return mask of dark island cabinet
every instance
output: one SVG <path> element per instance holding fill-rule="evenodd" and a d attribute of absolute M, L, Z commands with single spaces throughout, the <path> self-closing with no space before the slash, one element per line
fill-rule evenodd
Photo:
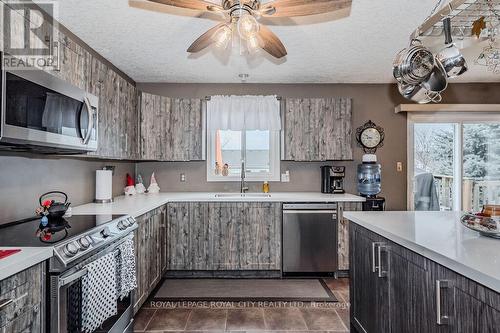
<path fill-rule="evenodd" d="M 45 264 L 41 263 L 34 266 L 0 281 L 0 333 L 15 333 L 24 332 L 37 333 L 44 332 L 43 323 L 44 325 L 45 289 Z"/>
<path fill-rule="evenodd" d="M 168 269 L 174 271 L 279 271 L 281 267 L 281 204 L 277 203 L 251 202 L 214 202 L 208 203 L 198 202 L 168 203 L 168 225 L 167 229 L 168 247 Z"/>
<path fill-rule="evenodd" d="M 356 224 L 351 222 L 349 235 L 351 247 L 350 257 L 351 289 L 351 324 L 353 331 L 364 332 L 396 332 L 450 332 L 457 333 L 500 332 L 500 295 L 492 290 L 477 283 L 426 258 Z"/>

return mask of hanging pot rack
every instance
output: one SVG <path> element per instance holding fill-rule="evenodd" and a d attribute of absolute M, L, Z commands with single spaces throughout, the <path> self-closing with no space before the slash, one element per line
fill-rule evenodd
<path fill-rule="evenodd" d="M 484 17 L 484 21 L 487 29 L 500 25 L 500 0 L 452 0 L 442 8 L 438 10 L 424 21 L 410 36 L 411 39 L 418 38 L 424 36 L 440 36 L 443 32 L 443 18 L 450 17 L 453 29 L 452 33 L 455 37 L 464 38 L 471 37 L 472 24 L 481 17 Z"/>

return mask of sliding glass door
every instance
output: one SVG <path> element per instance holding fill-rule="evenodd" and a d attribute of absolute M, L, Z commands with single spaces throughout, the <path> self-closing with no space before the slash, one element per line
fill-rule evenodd
<path fill-rule="evenodd" d="M 479 211 L 484 204 L 500 204 L 500 116 L 493 114 L 457 114 L 445 113 L 432 115 L 418 114 L 408 114 L 408 190 L 408 210 L 436 211 L 457 211 L 466 210 Z"/>

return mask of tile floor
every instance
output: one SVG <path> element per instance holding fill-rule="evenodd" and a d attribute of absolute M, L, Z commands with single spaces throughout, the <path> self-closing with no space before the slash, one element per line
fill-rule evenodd
<path fill-rule="evenodd" d="M 334 307 L 314 306 L 310 304 L 303 304 L 280 307 L 270 305 L 249 307 L 213 306 L 191 306 L 187 305 L 165 306 L 152 305 L 149 301 L 144 305 L 135 317 L 134 332 L 172 332 L 215 333 L 232 332 L 239 333 L 243 332 L 262 333 L 271 331 L 283 333 L 290 332 L 298 333 L 319 332 L 349 332 L 349 279 L 324 279 L 327 284 L 339 301 Z"/>

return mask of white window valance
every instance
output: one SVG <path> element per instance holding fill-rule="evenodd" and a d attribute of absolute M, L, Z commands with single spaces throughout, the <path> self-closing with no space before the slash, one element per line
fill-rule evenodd
<path fill-rule="evenodd" d="M 209 131 L 220 130 L 231 130 L 235 131 L 248 130 L 262 130 L 277 131 L 281 130 L 280 103 L 276 96 L 214 96 L 207 103 L 207 126 Z"/>

